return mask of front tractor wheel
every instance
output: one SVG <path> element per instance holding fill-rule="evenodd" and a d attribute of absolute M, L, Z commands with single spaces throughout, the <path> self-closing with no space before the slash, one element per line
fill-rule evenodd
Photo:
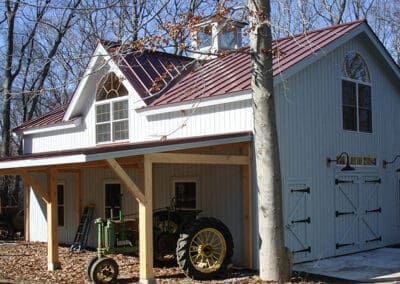
<path fill-rule="evenodd" d="M 222 277 L 226 275 L 233 253 L 233 240 L 228 228 L 220 221 L 214 218 L 199 218 L 192 223 L 181 235 L 177 243 L 177 262 L 186 275 L 197 280 L 208 280 Z"/>
<path fill-rule="evenodd" d="M 102 258 L 96 260 L 93 264 L 91 268 L 90 274 L 90 278 L 95 282 L 93 283 L 110 283 L 114 282 L 117 278 L 119 273 L 118 265 L 114 259 L 106 257 L 102 257 Z"/>

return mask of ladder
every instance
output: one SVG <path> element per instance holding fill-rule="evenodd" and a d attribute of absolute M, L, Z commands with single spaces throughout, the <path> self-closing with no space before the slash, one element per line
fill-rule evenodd
<path fill-rule="evenodd" d="M 74 241 L 70 248 L 71 251 L 80 252 L 80 251 L 85 249 L 87 243 L 88 237 L 90 230 L 93 217 L 94 210 L 94 206 L 93 205 L 89 205 L 89 206 L 84 207 L 82 215 L 74 239 Z"/>

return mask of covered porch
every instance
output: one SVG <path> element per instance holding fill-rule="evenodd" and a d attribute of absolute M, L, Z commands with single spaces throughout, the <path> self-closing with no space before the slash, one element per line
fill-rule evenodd
<path fill-rule="evenodd" d="M 245 267 L 252 268 L 253 257 L 252 200 L 251 173 L 251 133 L 237 133 L 236 134 L 152 142 L 101 147 L 69 151 L 34 154 L 11 158 L 0 161 L 0 175 L 20 175 L 25 182 L 25 238 L 29 241 L 29 209 L 30 187 L 44 201 L 46 214 L 48 253 L 47 257 L 49 270 L 54 270 L 60 267 L 58 252 L 59 235 L 58 237 L 57 182 L 59 174 L 67 173 L 74 176 L 74 217 L 78 224 L 82 210 L 82 192 L 86 189 L 81 187 L 83 175 L 86 169 L 103 169 L 113 173 L 136 200 L 138 205 L 139 221 L 139 240 L 140 278 L 142 282 L 148 282 L 154 280 L 153 265 L 153 239 L 154 181 L 154 171 L 156 166 L 166 164 L 219 165 L 238 166 L 241 172 L 242 206 L 243 263 Z M 133 168 L 138 174 L 133 177 L 127 172 Z"/>

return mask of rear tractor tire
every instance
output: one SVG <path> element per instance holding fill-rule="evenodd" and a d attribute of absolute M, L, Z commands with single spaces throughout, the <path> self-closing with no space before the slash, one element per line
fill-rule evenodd
<path fill-rule="evenodd" d="M 97 259 L 93 264 L 90 271 L 90 277 L 94 282 L 95 283 L 113 283 L 117 279 L 119 272 L 118 263 L 117 265 L 116 261 L 111 258 L 106 257 L 102 257 L 102 258 Z"/>
<path fill-rule="evenodd" d="M 197 280 L 209 280 L 224 277 L 226 276 L 233 252 L 233 241 L 232 236 L 229 230 L 220 220 L 213 218 L 200 218 L 193 221 L 179 237 L 176 250 L 177 260 L 179 266 L 187 276 Z"/>

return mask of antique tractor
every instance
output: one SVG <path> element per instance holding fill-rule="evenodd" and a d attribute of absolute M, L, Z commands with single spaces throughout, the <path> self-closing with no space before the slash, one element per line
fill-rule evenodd
<path fill-rule="evenodd" d="M 153 213 L 153 239 L 154 261 L 155 266 L 164 267 L 178 264 L 186 275 L 197 280 L 207 280 L 223 276 L 227 272 L 233 252 L 233 241 L 230 231 L 220 220 L 208 217 L 196 218 L 201 211 L 193 209 L 178 208 L 173 206 L 158 210 Z M 98 229 L 98 242 L 97 255 L 88 263 L 86 271 L 88 278 L 96 283 L 109 283 L 115 281 L 118 275 L 119 271 L 116 261 L 105 255 L 114 253 L 137 254 L 138 250 L 138 243 L 137 220 L 124 219 L 120 209 L 118 219 L 95 219 Z"/>

